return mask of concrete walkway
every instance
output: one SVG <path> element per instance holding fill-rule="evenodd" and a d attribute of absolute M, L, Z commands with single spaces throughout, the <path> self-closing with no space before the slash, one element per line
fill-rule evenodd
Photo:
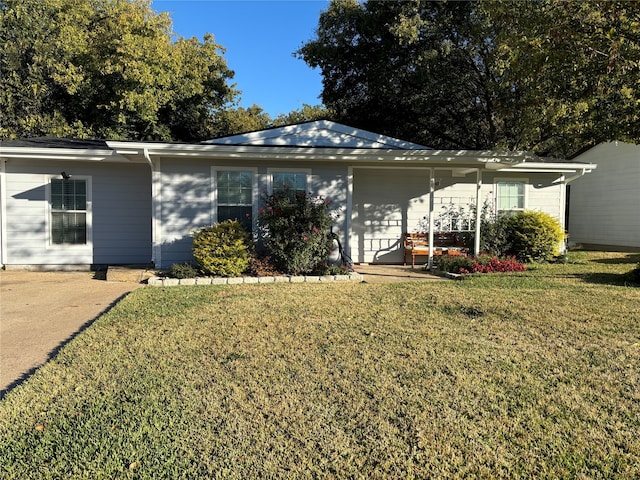
<path fill-rule="evenodd" d="M 92 272 L 50 272 L 0 271 L 0 399 L 11 388 L 30 376 L 38 367 L 45 363 L 67 342 L 125 295 L 143 285 L 133 282 L 120 282 L 97 280 Z"/>
<path fill-rule="evenodd" d="M 420 267 L 412 268 L 411 266 L 393 265 L 358 264 L 360 265 L 354 265 L 354 270 L 364 276 L 363 281 L 367 283 L 384 283 L 395 282 L 418 281 L 441 281 L 446 279 L 444 277 L 438 276 L 424 270 Z"/>

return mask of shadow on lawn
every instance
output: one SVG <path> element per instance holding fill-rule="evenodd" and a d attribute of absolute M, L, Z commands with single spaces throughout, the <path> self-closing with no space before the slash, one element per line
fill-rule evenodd
<path fill-rule="evenodd" d="M 628 278 L 627 274 L 603 273 L 587 273 L 583 274 L 579 274 L 569 275 L 587 283 L 618 286 L 640 286 L 636 283 L 634 283 Z"/>
<path fill-rule="evenodd" d="M 617 264 L 635 264 L 640 262 L 640 253 L 636 254 L 635 253 L 626 255 L 627 256 L 623 258 L 608 258 L 594 259 L 589 261 L 596 263 L 612 265 Z"/>

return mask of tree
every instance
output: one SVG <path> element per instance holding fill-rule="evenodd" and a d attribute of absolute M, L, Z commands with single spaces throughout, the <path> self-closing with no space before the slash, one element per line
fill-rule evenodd
<path fill-rule="evenodd" d="M 495 34 L 495 69 L 501 73 L 502 85 L 512 93 L 509 104 L 502 105 L 502 117 L 512 125 L 507 145 L 560 155 L 565 155 L 606 140 L 640 141 L 640 116 L 638 112 L 640 101 L 640 79 L 638 72 L 640 61 L 640 9 L 637 2 L 582 1 L 574 0 L 529 2 L 525 5 L 503 0 L 485 0 L 479 5 L 493 26 Z"/>
<path fill-rule="evenodd" d="M 237 93 L 228 83 L 232 76 L 212 35 L 206 35 L 201 43 L 196 38 L 172 40 L 171 21 L 168 14 L 151 11 L 150 0 L 0 0 L 0 73 L 4 81 L 0 94 L 0 138 L 7 138 L 48 135 L 120 139 L 191 140 L 211 137 L 215 113 L 232 101 Z"/>
<path fill-rule="evenodd" d="M 496 148 L 532 150 L 540 154 L 566 155 L 585 144 L 610 139 L 640 140 L 640 124 L 636 108 L 639 98 L 637 67 L 639 58 L 640 20 L 635 2 L 595 2 L 540 0 L 523 3 L 504 0 L 481 0 L 474 2 L 421 1 L 387 2 L 347 0 L 333 0 L 326 11 L 321 14 L 316 38 L 307 43 L 296 53 L 311 66 L 320 68 L 323 76 L 323 102 L 341 121 L 438 148 Z"/>
<path fill-rule="evenodd" d="M 332 112 L 321 105 L 312 106 L 304 103 L 302 108 L 298 110 L 294 110 L 288 113 L 277 116 L 273 122 L 273 126 L 281 126 L 317 120 L 323 120 L 330 119 L 334 116 Z"/>
<path fill-rule="evenodd" d="M 279 115 L 274 119 L 258 105 L 255 104 L 248 108 L 241 107 L 231 108 L 218 112 L 213 126 L 217 136 L 226 136 L 293 124 L 322 119 L 327 119 L 331 117 L 331 112 L 320 105 L 312 106 L 304 104 L 302 108 L 298 110 L 294 110 L 286 114 Z"/>
<path fill-rule="evenodd" d="M 305 44 L 298 53 L 310 66 L 320 68 L 323 76 L 323 103 L 335 112 L 337 120 L 363 128 L 437 147 L 452 148 L 481 148 L 496 142 L 494 119 L 492 115 L 492 78 L 485 65 L 490 43 L 485 40 L 481 22 L 474 14 L 474 4 L 467 2 L 359 2 L 355 0 L 334 0 L 320 18 L 316 39 Z"/>
<path fill-rule="evenodd" d="M 268 128 L 272 126 L 272 120 L 269 114 L 262 109 L 259 105 L 255 104 L 248 108 L 241 107 L 235 108 L 230 108 L 220 112 L 216 117 L 215 126 L 216 136 L 226 136 L 260 130 Z"/>

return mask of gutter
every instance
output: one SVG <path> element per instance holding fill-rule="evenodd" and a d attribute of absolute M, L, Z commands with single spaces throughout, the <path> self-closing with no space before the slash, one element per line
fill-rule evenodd
<path fill-rule="evenodd" d="M 565 185 L 572 181 L 573 181 L 583 176 L 587 173 L 591 172 L 593 168 L 591 169 L 584 168 L 579 171 L 579 172 L 572 176 L 564 179 L 564 181 Z"/>

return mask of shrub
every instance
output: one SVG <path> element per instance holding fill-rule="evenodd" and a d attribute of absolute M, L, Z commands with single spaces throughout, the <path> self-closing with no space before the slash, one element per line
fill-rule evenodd
<path fill-rule="evenodd" d="M 522 211 L 506 217 L 506 226 L 510 251 L 519 261 L 543 261 L 548 260 L 560 254 L 559 247 L 566 236 L 558 220 L 546 213 L 535 211 Z"/>
<path fill-rule="evenodd" d="M 512 240 L 509 233 L 508 226 L 508 215 L 500 215 L 496 217 L 484 217 L 481 224 L 481 239 L 480 250 L 499 257 L 507 255 L 512 249 Z"/>
<path fill-rule="evenodd" d="M 464 270 L 470 271 L 475 261 L 472 257 L 460 256 L 452 256 L 444 255 L 438 258 L 437 265 L 438 269 L 444 272 L 459 273 Z"/>
<path fill-rule="evenodd" d="M 188 263 L 183 263 L 181 264 L 173 264 L 170 269 L 168 273 L 170 277 L 181 279 L 188 278 L 193 278 L 197 276 L 198 272 L 196 268 L 192 264 Z"/>
<path fill-rule="evenodd" d="M 508 257 L 501 259 L 494 256 L 480 256 L 475 259 L 471 267 L 468 271 L 462 271 L 459 273 L 501 273 L 526 271 L 526 266 L 515 259 L 515 257 Z"/>
<path fill-rule="evenodd" d="M 485 255 L 474 258 L 472 257 L 466 257 L 456 256 L 452 257 L 444 256 L 439 260 L 438 266 L 440 270 L 453 273 L 498 273 L 526 271 L 526 266 L 518 261 L 513 257 L 509 257 L 501 259 L 494 256 Z"/>
<path fill-rule="evenodd" d="M 240 275 L 249 267 L 250 251 L 250 236 L 237 220 L 228 220 L 211 226 L 202 228 L 193 234 L 193 257 L 198 268 L 204 273 L 209 275 L 231 277 Z"/>
<path fill-rule="evenodd" d="M 301 193 L 293 195 L 286 191 L 280 191 L 264 197 L 264 208 L 259 209 L 258 224 L 262 232 L 265 246 L 272 261 L 276 267 L 284 273 L 291 274 L 309 273 L 317 269 L 327 261 L 333 243 L 330 234 L 332 220 L 329 210 L 329 201 L 311 197 L 310 194 Z"/>

